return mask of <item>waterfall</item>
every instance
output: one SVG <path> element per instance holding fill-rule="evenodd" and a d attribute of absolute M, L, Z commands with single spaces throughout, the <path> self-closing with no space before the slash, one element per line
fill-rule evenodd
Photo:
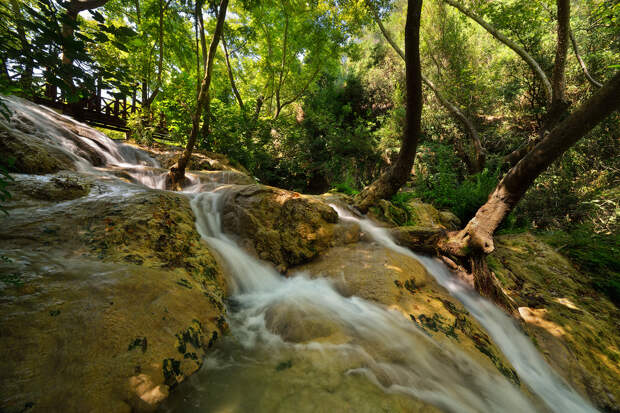
<path fill-rule="evenodd" d="M 270 266 L 260 262 L 243 251 L 221 230 L 221 198 L 226 188 L 194 195 L 190 204 L 197 218 L 196 223 L 199 233 L 222 257 L 232 279 L 234 308 L 230 321 L 232 334 L 244 349 L 243 358 L 260 351 L 293 351 L 307 353 L 319 352 L 324 359 L 345 359 L 350 361 L 345 374 L 364 376 L 388 393 L 406 394 L 450 412 L 474 412 L 487 411 L 526 412 L 538 410 L 519 390 L 497 371 L 486 369 L 451 343 L 437 343 L 401 314 L 357 297 L 342 297 L 327 279 L 310 279 L 304 274 L 297 274 L 290 278 L 284 278 Z M 314 341 L 304 344 L 286 341 L 286 329 L 293 326 L 287 316 L 302 315 L 294 321 L 312 325 L 333 326 L 348 338 L 341 344 Z"/>
<path fill-rule="evenodd" d="M 457 299 L 462 303 L 465 307 L 480 323 L 491 336 L 500 349 L 516 370 L 520 378 L 526 382 L 531 390 L 539 396 L 552 411 L 560 413 L 575 412 L 597 412 L 594 408 L 579 395 L 570 388 L 546 363 L 530 340 L 520 330 L 513 320 L 494 304 L 482 297 L 462 282 L 454 277 L 445 265 L 436 259 L 417 255 L 410 250 L 396 244 L 387 230 L 374 225 L 369 219 L 359 219 L 336 205 L 331 205 L 337 212 L 341 219 L 355 222 L 378 243 L 398 253 L 412 257 L 421 262 L 432 276 Z"/>
<path fill-rule="evenodd" d="M 323 393 L 309 394 L 307 399 L 323 410 L 321 401 L 338 392 L 355 391 L 355 387 L 368 385 L 380 390 L 381 396 L 406 395 L 450 412 L 530 412 L 548 410 L 537 400 L 531 400 L 496 370 L 484 366 L 449 341 L 439 342 L 426 334 L 400 313 L 358 297 L 343 297 L 327 278 L 312 279 L 302 272 L 285 279 L 270 265 L 250 256 L 222 231 L 222 199 L 227 187 L 221 186 L 210 192 L 199 192 L 217 186 L 213 181 L 204 186 L 198 178 L 190 174 L 186 192 L 196 219 L 196 229 L 221 257 L 226 268 L 233 294 L 229 301 L 231 336 L 224 338 L 226 344 L 206 360 L 204 370 L 215 372 L 217 377 L 213 392 L 206 399 L 210 406 L 219 401 L 223 411 L 232 405 L 228 389 L 238 387 L 241 398 L 282 397 L 293 384 L 286 383 L 277 389 L 270 387 L 274 374 L 273 367 L 263 368 L 265 358 L 291 357 L 308 368 L 302 380 L 309 386 L 311 380 L 323 381 L 325 372 L 335 372 L 343 380 L 364 380 L 342 390 L 334 384 L 310 388 Z M 419 260 L 444 288 L 460 301 L 487 331 L 517 371 L 520 377 L 550 410 L 558 413 L 596 411 L 552 371 L 529 340 L 508 316 L 452 276 L 444 265 L 433 259 L 419 256 L 395 243 L 387 231 L 372 224 L 369 220 L 356 218 L 337 206 L 333 206 L 342 220 L 354 221 L 379 244 L 396 252 Z M 51 110 L 14 97 L 1 97 L 12 113 L 11 123 L 0 117 L 0 127 L 12 131 L 15 136 L 25 136 L 71 160 L 78 171 L 103 174 L 122 173 L 150 188 L 163 189 L 166 173 L 155 160 L 139 149 L 113 141 L 100 132 Z M 175 411 L 189 411 L 198 401 L 181 399 Z M 243 387 L 243 373 L 254 372 L 259 379 Z M 201 390 L 199 383 L 196 397 L 210 391 L 208 386 Z M 287 369 L 291 365 L 289 360 L 276 368 Z M 94 166 L 93 157 L 101 160 L 99 168 Z"/>

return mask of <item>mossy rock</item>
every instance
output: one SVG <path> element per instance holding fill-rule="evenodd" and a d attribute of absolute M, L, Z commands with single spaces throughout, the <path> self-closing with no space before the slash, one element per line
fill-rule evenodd
<path fill-rule="evenodd" d="M 331 245 L 335 240 L 334 230 L 338 217 L 335 211 L 317 197 L 305 196 L 297 193 L 257 184 L 227 188 L 224 197 L 224 205 L 223 226 L 226 231 L 237 235 L 262 259 L 270 261 L 278 266 L 283 270 L 289 266 L 309 261 Z"/>
<path fill-rule="evenodd" d="M 592 287 L 587 276 L 581 273 L 564 257 L 544 241 L 529 233 L 497 236 L 495 240 L 496 251 L 487 258 L 488 265 L 503 285 L 509 296 L 516 302 L 527 332 L 546 359 L 571 385 L 594 402 L 601 410 L 617 412 L 620 400 L 620 329 L 618 325 L 620 310 L 604 296 Z"/>
<path fill-rule="evenodd" d="M 9 217 L 0 218 L 4 230 L 0 242 L 0 273 L 9 275 L 0 278 L 0 322 L 5 333 L 0 336 L 0 346 L 11 356 L 0 359 L 0 411 L 22 411 L 30 403 L 34 411 L 80 411 L 107 412 L 152 411 L 168 394 L 170 389 L 200 368 L 205 353 L 226 330 L 223 300 L 227 289 L 220 267 L 194 227 L 194 219 L 188 198 L 181 194 L 151 190 L 110 178 L 68 174 L 43 178 L 17 176 L 12 186 L 18 195 L 9 205 Z M 63 195 L 41 201 L 41 194 L 57 192 Z"/>
<path fill-rule="evenodd" d="M 395 252 L 372 243 L 360 242 L 353 244 L 333 247 L 326 251 L 317 259 L 307 264 L 295 267 L 289 270 L 289 274 L 299 271 L 310 274 L 313 278 L 325 277 L 330 278 L 339 292 L 345 296 L 357 296 L 400 312 L 426 334 L 441 342 L 445 340 L 467 352 L 470 356 L 488 368 L 504 376 L 516 385 L 520 385 L 520 381 L 514 369 L 471 314 L 436 281 L 416 259 Z M 339 339 L 339 335 L 331 331 L 321 331 L 322 334 L 332 333 L 332 339 Z"/>

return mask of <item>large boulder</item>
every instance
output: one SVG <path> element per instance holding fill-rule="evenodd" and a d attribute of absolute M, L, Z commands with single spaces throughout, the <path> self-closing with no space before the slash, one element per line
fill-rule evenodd
<path fill-rule="evenodd" d="M 331 245 L 335 238 L 334 229 L 338 217 L 335 211 L 325 203 L 315 197 L 308 197 L 298 193 L 256 184 L 254 185 L 227 187 L 223 202 L 223 226 L 224 230 L 237 235 L 246 243 L 246 247 L 255 252 L 259 258 L 273 262 L 283 271 L 289 266 L 309 261 Z"/>
<path fill-rule="evenodd" d="M 226 288 L 220 268 L 195 229 L 193 215 L 187 198 L 183 195 L 146 189 L 114 178 L 66 172 L 61 174 L 42 176 L 16 175 L 11 190 L 13 197 L 7 205 L 9 216 L 0 219 L 3 230 L 0 236 L 0 343 L 5 355 L 0 361 L 0 408 L 3 412 L 42 411 L 128 412 L 153 410 L 168 394 L 169 389 L 200 368 L 205 352 L 226 329 L 223 300 Z"/>
<path fill-rule="evenodd" d="M 532 234 L 525 234 L 502 235 L 495 238 L 495 252 L 487 258 L 489 266 L 503 285 L 508 295 L 516 302 L 526 330 L 547 361 L 576 389 L 587 396 L 603 411 L 620 412 L 620 310 L 604 296 L 593 289 L 589 283 L 588 277 L 575 269 L 572 264 L 552 247 Z"/>

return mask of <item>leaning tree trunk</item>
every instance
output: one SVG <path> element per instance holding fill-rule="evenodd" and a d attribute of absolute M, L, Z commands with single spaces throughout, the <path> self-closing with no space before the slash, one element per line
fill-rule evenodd
<path fill-rule="evenodd" d="M 406 81 L 406 123 L 400 151 L 397 161 L 375 181 L 358 195 L 355 200 L 356 208 L 365 213 L 377 200 L 391 197 L 400 189 L 410 176 L 415 157 L 417 145 L 421 129 L 422 96 L 420 55 L 419 50 L 419 42 L 420 20 L 422 0 L 408 0 L 407 19 L 405 29 L 405 59 Z"/>
<path fill-rule="evenodd" d="M 538 176 L 554 161 L 610 114 L 620 108 L 620 73 L 618 73 L 574 112 L 559 124 L 513 167 L 507 173 L 490 195 L 487 201 L 477 212 L 463 230 L 448 234 L 439 244 L 439 249 L 443 252 L 455 257 L 470 258 L 476 286 L 481 293 L 495 298 L 502 295 L 488 270 L 474 264 L 481 263 L 484 256 L 494 251 L 493 234 L 505 217 L 509 214 Z"/>
<path fill-rule="evenodd" d="M 211 42 L 209 48 L 205 73 L 201 85 L 197 103 L 196 109 L 192 117 L 192 127 L 186 148 L 176 164 L 172 166 L 169 173 L 170 185 L 173 189 L 178 190 L 182 189 L 185 179 L 185 171 L 195 145 L 200 129 L 200 121 L 204 106 L 209 104 L 209 88 L 211 81 L 215 55 L 221 36 L 225 19 L 228 4 L 228 0 L 222 0 L 220 4 L 215 31 Z"/>

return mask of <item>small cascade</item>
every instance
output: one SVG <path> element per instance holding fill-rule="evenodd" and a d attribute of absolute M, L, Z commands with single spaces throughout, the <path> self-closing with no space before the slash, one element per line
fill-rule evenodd
<path fill-rule="evenodd" d="M 0 116 L 2 127 L 22 136 L 26 135 L 29 140 L 38 140 L 37 144 L 42 146 L 52 153 L 59 153 L 64 157 L 70 160 L 76 170 L 84 172 L 97 172 L 97 167 L 111 168 L 129 176 L 133 180 L 151 188 L 164 189 L 166 171 L 161 169 L 159 163 L 145 152 L 130 145 L 115 142 L 104 134 L 67 116 L 59 114 L 50 109 L 14 96 L 4 97 L 2 99 L 11 114 L 10 123 Z"/>
<path fill-rule="evenodd" d="M 495 305 L 482 297 L 465 284 L 453 276 L 444 264 L 435 259 L 417 255 L 410 250 L 396 244 L 386 229 L 377 226 L 368 219 L 361 219 L 354 216 L 345 210 L 335 205 L 331 205 L 337 212 L 341 219 L 355 222 L 378 243 L 396 252 L 413 257 L 422 263 L 430 274 L 445 288 L 464 305 L 467 310 L 475 317 L 490 335 L 516 370 L 520 378 L 528 384 L 529 388 L 541 398 L 552 411 L 560 413 L 573 412 L 597 412 L 594 408 L 578 394 L 569 387 L 546 363 L 532 343 L 523 333 L 511 318 Z"/>
<path fill-rule="evenodd" d="M 199 233 L 221 256 L 233 281 L 232 313 L 229 321 L 233 338 L 222 350 L 219 361 L 211 360 L 208 364 L 217 370 L 218 382 L 229 377 L 231 387 L 240 379 L 221 370 L 232 371 L 242 363 L 245 372 L 260 370 L 265 357 L 293 354 L 306 360 L 311 370 L 338 364 L 345 376 L 363 377 L 387 393 L 411 396 L 449 412 L 478 412 L 485 411 L 530 412 L 539 410 L 520 390 L 497 371 L 483 367 L 457 347 L 447 342 L 438 343 L 425 334 L 401 314 L 357 297 L 343 297 L 327 279 L 310 279 L 304 274 L 297 274 L 290 278 L 284 278 L 270 266 L 260 262 L 246 253 L 221 230 L 221 197 L 227 188 L 223 187 L 214 192 L 200 193 L 192 197 L 191 206 L 197 218 L 196 223 Z M 192 411 L 190 406 L 198 406 L 200 397 L 208 399 L 212 410 L 218 410 L 211 404 L 214 395 L 206 388 L 188 397 L 174 397 L 167 405 L 170 411 Z M 265 392 L 277 392 L 268 383 L 273 370 L 268 370 L 252 386 Z M 313 340 L 312 331 L 328 329 L 320 334 L 324 339 Z M 291 334 L 291 330 L 302 331 L 301 336 L 310 331 L 305 340 Z M 222 394 L 217 394 L 224 404 L 233 403 Z"/>

